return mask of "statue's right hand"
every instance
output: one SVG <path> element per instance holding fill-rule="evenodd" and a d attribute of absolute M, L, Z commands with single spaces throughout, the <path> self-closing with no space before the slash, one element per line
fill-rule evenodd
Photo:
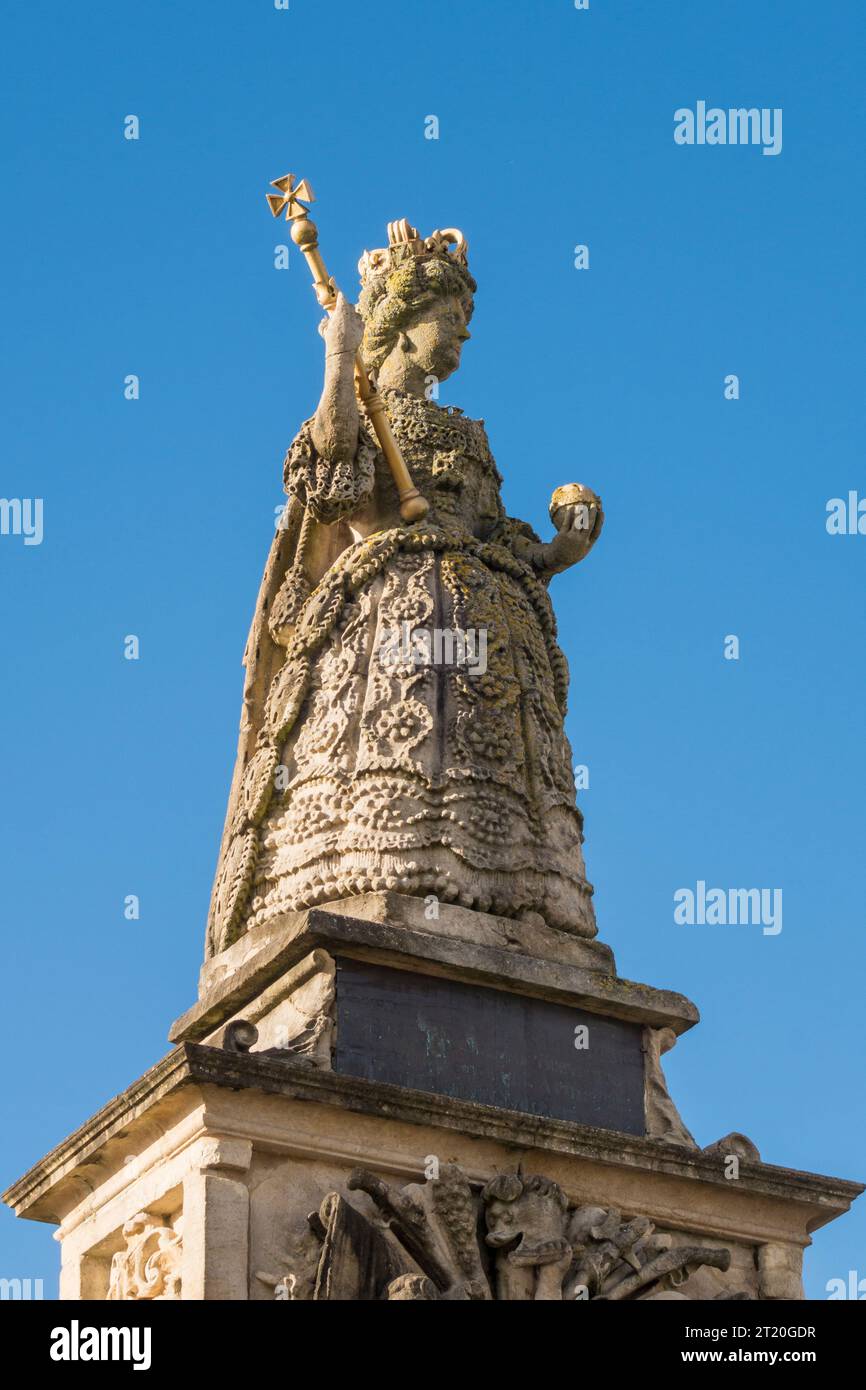
<path fill-rule="evenodd" d="M 332 311 L 320 326 L 326 353 L 323 391 L 312 426 L 312 441 L 321 458 L 332 461 L 346 462 L 354 459 L 358 445 L 359 417 L 355 378 L 355 356 L 363 335 L 364 324 L 354 307 L 338 294 Z"/>
<path fill-rule="evenodd" d="M 326 356 L 345 355 L 353 358 L 362 340 L 364 329 L 363 321 L 352 304 L 346 301 L 342 293 L 338 293 L 334 309 L 322 322 L 319 330 L 325 342 Z"/>

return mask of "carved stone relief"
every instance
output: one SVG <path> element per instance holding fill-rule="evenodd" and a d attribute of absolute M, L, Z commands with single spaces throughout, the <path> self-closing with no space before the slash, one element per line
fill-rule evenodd
<path fill-rule="evenodd" d="M 497 1175 L 479 1191 L 456 1164 L 441 1164 L 435 1177 L 397 1189 L 367 1170 L 357 1169 L 346 1183 L 349 1191 L 366 1193 L 372 1203 L 366 1213 L 338 1192 L 331 1192 L 308 1219 L 309 1230 L 297 1237 L 287 1258 L 292 1268 L 257 1277 L 275 1290 L 275 1297 L 297 1301 L 616 1301 L 687 1297 L 689 1277 L 703 1267 L 726 1273 L 732 1263 L 729 1250 L 697 1244 L 676 1244 L 671 1234 L 658 1233 L 648 1217 L 626 1217 L 618 1210 L 589 1205 L 572 1206 L 558 1184 L 540 1175 Z M 724 1288 L 718 1298 L 751 1298 L 750 1292 Z"/>
<path fill-rule="evenodd" d="M 317 1068 L 331 1069 L 335 1022 L 335 963 L 326 952 L 316 950 L 251 1002 L 243 1018 L 237 1017 L 225 1024 L 208 1040 L 214 1045 L 236 1052 L 306 1060 Z"/>
<path fill-rule="evenodd" d="M 677 1040 L 676 1034 L 672 1028 L 655 1028 L 647 1027 L 644 1031 L 646 1123 L 648 1137 L 696 1149 L 699 1145 L 684 1124 L 669 1093 L 660 1058 L 673 1047 Z"/>
<path fill-rule="evenodd" d="M 176 1300 L 181 1298 L 181 1267 L 182 1235 L 180 1230 L 163 1224 L 141 1211 L 123 1225 L 122 1231 L 126 1247 L 112 1256 L 107 1300 Z"/>

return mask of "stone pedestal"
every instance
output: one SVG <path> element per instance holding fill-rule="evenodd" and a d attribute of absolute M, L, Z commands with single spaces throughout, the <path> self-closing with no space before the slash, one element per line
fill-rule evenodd
<path fill-rule="evenodd" d="M 452 907 L 428 921 L 422 900 L 377 895 L 295 915 L 246 936 L 203 968 L 199 1000 L 170 1031 L 175 1049 L 14 1185 L 4 1197 L 19 1215 L 59 1224 L 63 1298 L 304 1299 L 802 1298 L 801 1261 L 811 1231 L 846 1211 L 861 1185 L 765 1165 L 745 1136 L 732 1135 L 703 1151 L 696 1146 L 666 1091 L 659 1057 L 698 1017 L 683 996 L 622 980 L 607 948 L 550 931 L 541 922 L 517 923 Z"/>

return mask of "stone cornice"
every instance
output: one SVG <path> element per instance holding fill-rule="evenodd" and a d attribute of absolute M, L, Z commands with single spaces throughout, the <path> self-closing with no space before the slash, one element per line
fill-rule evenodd
<path fill-rule="evenodd" d="M 679 1035 L 699 1021 L 698 1009 L 683 995 L 617 977 L 607 971 L 529 955 L 523 950 L 509 950 L 479 941 L 414 929 L 402 923 L 372 920 L 328 909 L 312 909 L 305 913 L 288 915 L 281 928 L 262 937 L 262 945 L 253 955 L 238 954 L 237 967 L 223 977 L 214 976 L 202 998 L 175 1022 L 168 1036 L 171 1042 L 199 1042 L 312 950 L 321 949 L 400 968 L 418 970 L 492 988 L 528 994 L 634 1023 L 671 1028 Z M 252 944 L 242 940 L 237 946 L 246 953 Z"/>
<path fill-rule="evenodd" d="M 181 1044 L 53 1150 L 3 1194 L 3 1200 L 18 1214 L 45 1220 L 54 1219 L 42 1199 L 95 1161 L 106 1144 L 135 1125 L 162 1132 L 191 1100 L 188 1088 L 218 1087 L 234 1091 L 249 1089 L 415 1125 L 452 1130 L 470 1138 L 491 1140 L 513 1149 L 531 1149 L 566 1155 L 619 1168 L 637 1169 L 729 1188 L 721 1156 L 615 1132 L 554 1120 L 318 1070 L 303 1062 L 265 1058 L 194 1044 Z M 812 1209 L 807 1228 L 814 1229 L 843 1212 L 864 1189 L 863 1184 L 742 1159 L 737 1186 L 741 1192 L 803 1204 Z"/>

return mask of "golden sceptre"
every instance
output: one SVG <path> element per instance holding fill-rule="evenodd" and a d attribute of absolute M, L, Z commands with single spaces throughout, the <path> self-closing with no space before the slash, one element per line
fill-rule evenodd
<path fill-rule="evenodd" d="M 272 181 L 272 186 L 280 190 L 279 194 L 266 194 L 272 214 L 278 218 L 285 208 L 286 220 L 291 223 L 291 237 L 303 254 L 313 275 L 313 286 L 319 305 L 330 314 L 336 302 L 337 288 L 325 267 L 318 245 L 318 231 L 304 204 L 316 200 L 306 179 L 295 183 L 293 174 Z M 429 505 L 414 484 L 390 425 L 383 400 L 371 382 L 359 348 L 355 360 L 355 383 L 357 394 L 369 418 L 383 453 L 389 465 L 399 494 L 401 515 L 407 523 L 422 520 L 429 510 Z"/>

